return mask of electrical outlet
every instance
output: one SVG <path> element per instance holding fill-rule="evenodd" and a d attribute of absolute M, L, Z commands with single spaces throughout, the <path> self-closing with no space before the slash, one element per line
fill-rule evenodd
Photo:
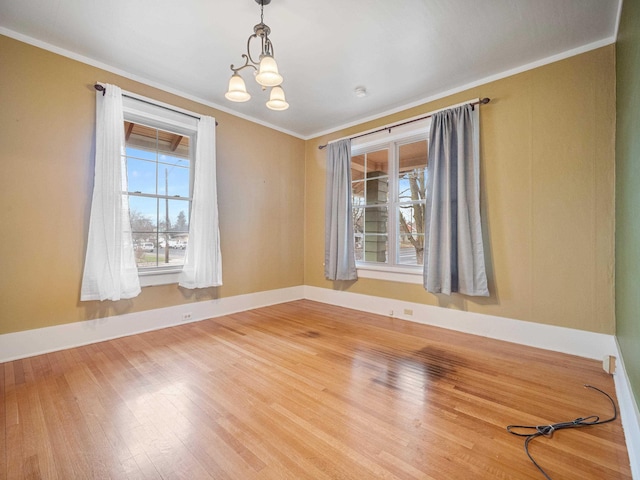
<path fill-rule="evenodd" d="M 187 312 L 182 314 L 182 321 L 190 321 L 192 318 L 192 314 L 191 312 Z"/>
<path fill-rule="evenodd" d="M 413 310 L 411 309 L 405 308 L 403 312 L 404 312 L 404 315 L 412 316 L 413 314 Z"/>

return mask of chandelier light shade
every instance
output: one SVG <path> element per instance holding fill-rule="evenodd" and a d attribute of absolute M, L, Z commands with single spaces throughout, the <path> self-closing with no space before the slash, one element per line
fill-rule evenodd
<path fill-rule="evenodd" d="M 260 85 L 267 87 L 272 87 L 280 85 L 282 83 L 283 79 L 279 72 L 274 58 L 269 55 L 264 55 L 261 59 L 259 66 L 258 72 L 255 78 Z"/>
<path fill-rule="evenodd" d="M 224 96 L 229 100 L 237 102 L 244 102 L 248 101 L 252 96 L 247 92 L 245 83 L 242 77 L 238 74 L 234 72 L 229 82 L 228 92 Z"/>
<path fill-rule="evenodd" d="M 285 99 L 284 91 L 280 86 L 276 86 L 271 89 L 270 98 L 266 105 L 269 109 L 279 111 L 286 110 L 289 106 Z"/>
<path fill-rule="evenodd" d="M 256 82 L 265 90 L 270 87 L 270 98 L 266 105 L 269 109 L 281 111 L 286 110 L 289 106 L 285 99 L 284 91 L 281 86 L 283 79 L 278 70 L 277 64 L 274 58 L 274 49 L 269 37 L 270 29 L 263 21 L 263 12 L 264 6 L 269 4 L 272 0 L 255 0 L 261 7 L 261 16 L 260 23 L 254 26 L 254 34 L 250 35 L 247 41 L 247 53 L 242 55 L 245 63 L 239 67 L 231 66 L 233 74 L 229 82 L 228 92 L 224 95 L 228 100 L 236 102 L 247 102 L 252 96 L 247 92 L 245 83 L 239 72 L 248 67 L 253 69 Z M 251 52 L 251 42 L 259 39 L 261 50 L 257 62 Z"/>

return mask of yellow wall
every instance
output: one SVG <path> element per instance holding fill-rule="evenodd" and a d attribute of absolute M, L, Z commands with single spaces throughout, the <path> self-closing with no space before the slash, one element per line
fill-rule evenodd
<path fill-rule="evenodd" d="M 306 142 L 116 75 L 4 37 L 0 36 L 0 223 L 4 239 L 0 261 L 0 334 L 198 301 L 305 284 L 604 333 L 614 333 L 613 294 L 614 158 L 615 101 L 614 46 L 609 46 L 501 80 L 402 112 Z M 417 285 L 362 279 L 353 284 L 334 284 L 323 279 L 324 233 L 324 153 L 316 148 L 327 141 L 478 97 L 490 96 L 491 103 L 481 108 L 481 165 L 482 209 L 490 298 L 432 295 Z M 118 302 L 79 302 L 79 296 L 92 191 L 95 100 L 92 84 L 97 80 L 117 84 L 124 89 L 217 118 L 219 198 L 224 287 L 187 292 L 174 285 L 144 288 L 139 298 Z"/>
<path fill-rule="evenodd" d="M 300 221 L 304 214 L 304 141 L 242 119 L 0 35 L 0 223 L 3 239 L 0 256 L 0 334 L 210 299 L 300 285 L 303 281 L 303 234 Z M 218 192 L 224 286 L 188 292 L 173 285 L 144 288 L 140 296 L 129 301 L 111 302 L 79 302 L 79 296 L 92 194 L 95 114 L 95 92 L 92 86 L 96 80 L 116 84 L 126 90 L 200 113 L 215 116 L 220 123 L 217 129 Z"/>
<path fill-rule="evenodd" d="M 615 332 L 613 307 L 615 82 L 614 46 L 609 46 L 497 81 L 371 122 L 308 141 L 306 145 L 305 224 L 305 284 L 535 322 L 610 334 Z M 350 135 L 471 99 L 485 96 L 491 98 L 491 103 L 481 107 L 481 200 L 490 298 L 476 298 L 459 295 L 447 296 L 429 294 L 421 286 L 361 278 L 353 284 L 328 282 L 323 276 L 325 152 L 316 148 L 330 140 Z"/>

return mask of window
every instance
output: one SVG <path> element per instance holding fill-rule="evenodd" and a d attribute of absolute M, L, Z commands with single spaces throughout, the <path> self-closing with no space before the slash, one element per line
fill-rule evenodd
<path fill-rule="evenodd" d="M 356 262 L 359 275 L 380 278 L 391 278 L 390 274 L 411 275 L 412 279 L 402 279 L 395 275 L 394 280 L 418 282 L 416 276 L 421 275 L 423 262 L 427 155 L 427 129 L 429 124 L 421 121 L 421 125 L 413 125 L 410 130 L 394 132 L 393 136 L 386 132 L 380 136 L 367 139 L 367 143 L 352 143 L 352 158 L 351 162 L 353 219 L 355 234 L 355 244 Z M 384 276 L 367 275 L 367 271 L 387 272 Z"/>
<path fill-rule="evenodd" d="M 126 158 L 129 192 L 129 200 L 132 235 L 135 246 L 136 262 L 140 270 L 161 267 L 181 267 L 184 263 L 184 249 L 188 240 L 188 224 L 191 195 L 190 167 L 191 163 L 189 137 L 135 123 L 125 122 L 126 140 Z"/>
<path fill-rule="evenodd" d="M 128 182 L 129 207 L 136 262 L 143 286 L 175 282 L 184 262 L 185 251 L 189 238 L 189 224 L 192 195 L 197 119 L 163 107 L 124 96 L 124 122 L 126 145 L 125 157 Z"/>

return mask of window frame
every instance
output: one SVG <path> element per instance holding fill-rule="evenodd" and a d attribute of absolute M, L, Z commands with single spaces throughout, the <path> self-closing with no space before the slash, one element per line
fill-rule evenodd
<path fill-rule="evenodd" d="M 389 196 L 387 205 L 389 213 L 387 227 L 387 255 L 388 263 L 356 261 L 356 268 L 359 277 L 415 284 L 422 284 L 423 265 L 409 265 L 397 263 L 397 251 L 399 231 L 399 206 L 409 202 L 401 202 L 399 196 L 399 152 L 400 146 L 419 141 L 426 141 L 428 146 L 431 117 L 389 130 L 365 136 L 352 140 L 351 149 L 351 157 L 384 149 L 389 152 Z M 354 232 L 353 242 L 356 237 Z M 393 258 L 393 262 L 388 261 Z"/>
<path fill-rule="evenodd" d="M 178 108 L 142 97 L 130 95 L 123 96 L 123 116 L 125 122 L 131 122 L 152 128 L 167 131 L 172 133 L 189 137 L 189 197 L 179 197 L 181 200 L 188 198 L 190 214 L 192 201 L 195 169 L 195 154 L 196 150 L 198 117 L 188 112 L 183 112 Z M 137 271 L 141 287 L 171 284 L 178 283 L 180 273 L 182 272 L 183 266 L 156 266 Z M 166 195 L 152 195 L 144 193 L 136 196 L 151 198 L 166 199 Z M 131 198 L 130 192 L 122 192 L 127 195 Z M 127 159 L 126 148 L 124 158 Z"/>

